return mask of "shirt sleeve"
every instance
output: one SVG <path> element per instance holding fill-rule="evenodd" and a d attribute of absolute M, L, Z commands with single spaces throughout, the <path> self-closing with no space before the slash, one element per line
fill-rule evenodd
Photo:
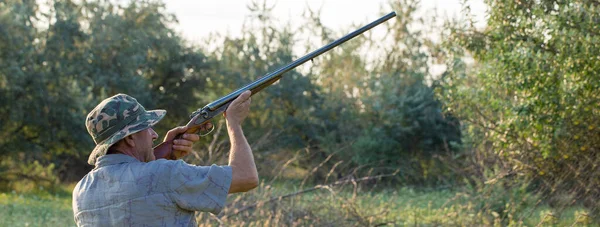
<path fill-rule="evenodd" d="M 172 191 L 171 196 L 175 203 L 181 208 L 186 210 L 208 212 L 217 214 L 221 211 L 225 204 L 232 178 L 232 170 L 230 166 L 219 166 L 215 165 L 209 166 L 199 166 L 191 165 L 179 160 L 171 171 L 171 175 L 170 186 Z"/>

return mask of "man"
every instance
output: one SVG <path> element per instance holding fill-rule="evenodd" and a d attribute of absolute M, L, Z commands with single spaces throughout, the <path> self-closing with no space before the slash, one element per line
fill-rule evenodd
<path fill-rule="evenodd" d="M 96 167 L 75 186 L 73 193 L 73 208 L 75 221 L 78 226 L 196 226 L 194 211 L 202 211 L 218 214 L 224 206 L 228 193 L 243 192 L 253 189 L 258 185 L 258 176 L 251 149 L 242 131 L 241 122 L 249 115 L 250 91 L 246 91 L 233 101 L 224 113 L 231 144 L 229 166 L 198 166 L 190 165 L 180 160 L 155 159 L 152 146 L 153 142 L 158 136 L 152 127 L 164 117 L 166 110 L 154 110 L 148 111 L 133 98 L 127 95 L 119 94 L 104 100 L 89 113 L 86 119 L 86 127 L 96 144 L 87 162 Z M 185 153 L 190 153 L 193 142 L 200 140 L 197 134 L 184 134 L 182 138 L 174 140 L 172 149 Z M 165 137 L 165 142 L 186 131 L 187 127 L 178 127 L 169 131 Z"/>

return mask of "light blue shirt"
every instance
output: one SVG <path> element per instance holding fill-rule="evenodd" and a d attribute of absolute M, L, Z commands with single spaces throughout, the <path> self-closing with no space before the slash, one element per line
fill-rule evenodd
<path fill-rule="evenodd" d="M 162 159 L 149 162 L 141 162 L 131 156 L 120 154 L 109 154 L 98 158 L 95 169 L 88 173 L 75 187 L 73 193 L 73 207 L 75 223 L 79 226 L 197 226 L 194 211 L 210 212 L 216 215 L 221 211 L 225 204 L 231 181 L 232 173 L 231 166 L 196 166 L 188 164 L 180 160 L 175 161 Z"/>

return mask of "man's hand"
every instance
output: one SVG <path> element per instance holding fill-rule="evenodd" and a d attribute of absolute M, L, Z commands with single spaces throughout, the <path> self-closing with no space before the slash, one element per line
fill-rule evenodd
<path fill-rule="evenodd" d="M 184 133 L 189 129 L 185 126 L 179 126 L 167 132 L 167 133 L 163 141 L 166 141 L 174 139 L 173 143 L 172 147 L 174 154 L 175 152 L 179 158 L 188 154 L 192 151 L 192 147 L 193 143 L 198 141 L 200 137 L 196 134 L 190 133 Z M 209 130 L 212 126 L 211 122 L 207 122 L 207 123 L 201 126 L 201 130 Z M 181 138 L 175 140 L 174 138 L 179 134 L 183 134 Z"/>
<path fill-rule="evenodd" d="M 248 115 L 250 111 L 249 106 L 250 108 L 251 99 L 250 97 L 252 92 L 248 90 L 239 95 L 235 100 L 233 100 L 225 112 L 224 115 L 229 125 L 240 125 L 243 121 Z"/>

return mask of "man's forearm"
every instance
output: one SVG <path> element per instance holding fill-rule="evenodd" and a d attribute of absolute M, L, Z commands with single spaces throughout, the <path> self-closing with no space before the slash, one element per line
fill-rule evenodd
<path fill-rule="evenodd" d="M 229 192 L 231 193 L 248 191 L 254 188 L 258 185 L 258 175 L 251 148 L 244 135 L 241 125 L 237 124 L 228 124 L 227 127 L 231 145 L 229 163 L 232 169 L 232 183 Z"/>

